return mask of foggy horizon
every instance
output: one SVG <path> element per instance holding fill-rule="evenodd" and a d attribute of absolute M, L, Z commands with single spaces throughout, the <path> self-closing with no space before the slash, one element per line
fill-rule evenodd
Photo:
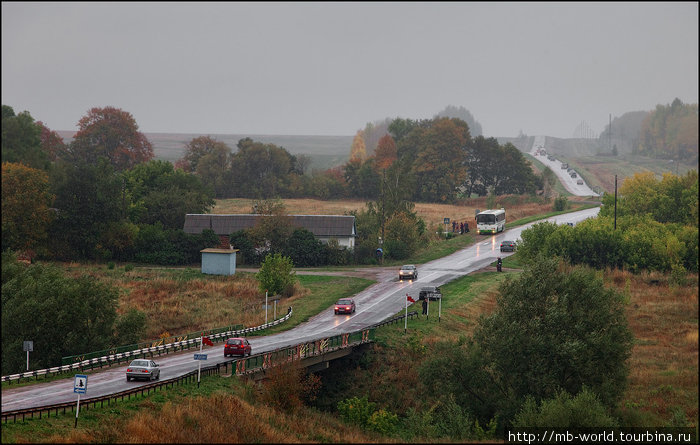
<path fill-rule="evenodd" d="M 678 98 L 685 103 L 698 104 L 698 4 L 694 2 L 586 3 L 363 3 L 247 3 L 148 3 L 2 2 L 2 102 L 57 131 L 77 131 L 77 123 L 92 107 L 114 106 L 132 114 L 142 133 L 352 136 L 366 124 L 390 118 L 429 119 L 450 105 L 468 109 L 487 137 L 516 137 L 519 133 L 570 138 L 583 122 L 598 136 L 614 118 L 633 111 L 651 111 Z"/>

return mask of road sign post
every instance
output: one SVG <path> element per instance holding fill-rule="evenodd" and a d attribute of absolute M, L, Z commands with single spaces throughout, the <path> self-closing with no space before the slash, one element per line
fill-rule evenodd
<path fill-rule="evenodd" d="M 29 352 L 33 352 L 33 341 L 24 341 L 23 344 L 23 350 L 27 352 L 26 359 L 26 370 L 29 371 Z"/>
<path fill-rule="evenodd" d="M 87 383 L 88 375 L 75 375 L 74 388 L 74 393 L 78 394 L 76 409 L 76 416 L 75 421 L 74 428 L 77 428 L 78 418 L 79 413 L 80 395 L 82 394 L 86 394 L 87 388 Z"/>
<path fill-rule="evenodd" d="M 198 360 L 198 389 L 200 385 L 201 371 L 201 360 Z M 201 335 L 200 338 L 200 355 L 201 355 L 203 347 L 203 335 Z M 195 355 L 195 360 L 197 360 L 196 356 Z"/>

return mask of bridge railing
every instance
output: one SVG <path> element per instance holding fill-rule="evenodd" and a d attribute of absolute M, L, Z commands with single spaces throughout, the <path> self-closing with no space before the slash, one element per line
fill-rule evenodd
<path fill-rule="evenodd" d="M 203 367 L 200 372 L 205 376 L 224 373 L 228 373 L 228 367 L 231 366 L 231 374 L 244 375 L 254 373 L 275 366 L 309 357 L 316 356 L 344 348 L 353 347 L 373 341 L 377 327 L 398 323 L 406 317 L 400 315 L 362 330 L 319 339 L 258 354 L 245 358 L 228 360 L 217 364 Z M 197 371 L 192 371 L 174 378 L 140 386 L 136 388 L 112 394 L 82 400 L 82 406 L 86 409 L 92 407 L 108 405 L 113 401 L 139 395 L 148 394 L 164 387 L 196 381 Z M 52 412 L 57 416 L 61 410 L 64 414 L 69 408 L 72 413 L 77 405 L 77 401 L 2 412 L 2 422 L 7 423 L 10 418 L 15 422 L 20 418 L 23 422 L 27 416 L 33 419 L 36 414 L 40 418 L 44 412 L 49 418 Z M 409 318 L 417 317 L 418 313 L 414 311 L 407 314 Z"/>
<path fill-rule="evenodd" d="M 245 375 L 297 360 L 320 355 L 342 348 L 354 347 L 360 344 L 373 341 L 373 329 L 367 329 L 360 331 L 323 338 L 254 355 L 247 358 L 233 359 L 201 368 L 202 376 L 227 373 L 230 365 L 232 374 Z M 181 376 L 143 385 L 136 388 L 108 395 L 84 399 L 80 400 L 82 409 L 91 407 L 108 405 L 113 401 L 151 392 L 164 387 L 196 381 L 197 371 L 191 371 Z M 23 421 L 28 417 L 33 418 L 36 414 L 40 419 L 45 412 L 48 418 L 53 412 L 57 416 L 60 412 L 73 411 L 77 405 L 77 401 L 2 412 L 2 422 L 7 423 L 11 418 L 14 423 L 19 419 Z"/>
<path fill-rule="evenodd" d="M 73 356 L 75 361 L 66 365 L 4 376 L 2 376 L 2 382 L 8 382 L 19 381 L 23 378 L 35 378 L 77 370 L 82 371 L 87 368 L 92 369 L 98 367 L 109 366 L 137 358 L 143 358 L 180 351 L 198 346 L 199 336 L 197 337 L 160 345 L 146 347 L 134 350 L 110 354 L 99 357 L 85 359 L 81 356 Z M 287 314 L 283 317 L 263 325 L 237 330 L 226 331 L 208 335 L 207 331 L 203 331 L 204 335 L 216 342 L 224 340 L 232 336 L 239 336 L 254 332 L 261 331 L 267 328 L 275 326 L 286 321 L 292 316 L 293 310 L 289 306 Z"/>

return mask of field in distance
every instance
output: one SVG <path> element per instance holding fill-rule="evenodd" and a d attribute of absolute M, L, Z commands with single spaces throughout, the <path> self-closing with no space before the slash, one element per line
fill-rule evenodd
<path fill-rule="evenodd" d="M 441 224 L 446 217 L 453 221 L 470 223 L 470 227 L 474 228 L 474 219 L 476 210 L 487 210 L 486 197 L 465 200 L 457 204 L 415 203 L 415 211 L 426 223 L 429 229 Z M 322 200 L 310 199 L 282 199 L 288 214 L 315 215 L 342 215 L 347 212 L 355 210 L 359 212 L 366 209 L 366 200 Z M 506 208 L 507 220 L 511 221 L 530 216 L 552 212 L 552 203 L 527 202 L 529 197 L 523 196 L 503 196 L 496 198 L 496 204 L 494 208 Z M 253 199 L 234 198 L 217 200 L 211 214 L 247 214 L 252 213 Z"/>

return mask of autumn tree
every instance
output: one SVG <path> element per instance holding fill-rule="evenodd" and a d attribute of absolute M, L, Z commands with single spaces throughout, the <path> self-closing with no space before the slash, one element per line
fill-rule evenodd
<path fill-rule="evenodd" d="M 388 127 L 394 119 L 391 118 L 387 118 L 382 121 L 369 122 L 365 125 L 363 137 L 367 155 L 370 156 L 376 152 L 380 139 L 389 133 Z"/>
<path fill-rule="evenodd" d="M 375 167 L 380 170 L 385 170 L 391 166 L 397 158 L 397 147 L 392 137 L 388 134 L 386 134 L 378 141 L 376 150 L 375 151 Z"/>
<path fill-rule="evenodd" d="M 28 111 L 24 111 L 18 114 L 15 113 L 12 107 L 6 105 L 2 105 L 2 130 L 1 153 L 2 162 L 22 163 L 30 167 L 45 170 L 49 167 L 49 159 L 47 153 L 41 149 L 41 131 Z"/>
<path fill-rule="evenodd" d="M 350 161 L 364 161 L 367 156 L 365 143 L 364 138 L 364 130 L 358 130 L 353 140 L 351 147 L 350 157 Z"/>
<path fill-rule="evenodd" d="M 42 250 L 44 242 L 47 238 L 47 230 L 53 214 L 50 209 L 54 197 L 49 191 L 48 174 L 44 171 L 28 167 L 22 164 L 3 162 L 2 167 L 2 248 L 16 250 Z"/>
<path fill-rule="evenodd" d="M 150 161 L 154 156 L 152 145 L 143 133 L 138 130 L 138 126 L 134 118 L 130 113 L 114 107 L 108 106 L 103 108 L 93 108 L 78 122 L 79 130 L 69 148 L 71 160 L 76 163 L 83 162 L 93 165 L 102 157 L 107 158 L 117 171 L 127 170 L 140 163 Z"/>
<path fill-rule="evenodd" d="M 436 202 L 452 202 L 456 196 L 457 187 L 464 182 L 465 174 L 465 169 L 462 162 L 466 146 L 471 142 L 471 138 L 468 126 L 465 122 L 458 119 L 441 118 L 435 121 L 430 127 L 418 129 L 423 133 L 413 166 L 413 171 L 416 177 L 418 188 L 416 192 L 416 197 L 422 200 Z"/>
<path fill-rule="evenodd" d="M 62 138 L 57 132 L 50 129 L 44 125 L 42 121 L 37 121 L 36 125 L 40 128 L 40 145 L 42 149 L 48 156 L 50 160 L 55 162 L 58 159 L 65 159 L 67 147 Z"/>

